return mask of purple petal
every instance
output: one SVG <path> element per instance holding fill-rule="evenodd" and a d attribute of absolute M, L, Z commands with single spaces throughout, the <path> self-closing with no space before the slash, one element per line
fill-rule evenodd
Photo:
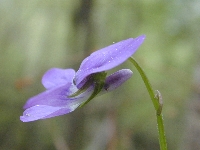
<path fill-rule="evenodd" d="M 24 110 L 25 109 L 32 107 L 36 105 L 46 105 L 56 107 L 60 107 L 69 105 L 73 105 L 77 103 L 79 103 L 83 101 L 89 97 L 93 90 L 93 88 L 92 86 L 89 88 L 83 93 L 75 97 L 70 97 L 68 96 L 74 93 L 78 90 L 75 85 L 68 85 L 70 84 L 63 86 L 48 90 L 45 91 L 29 99 L 24 106 Z"/>
<path fill-rule="evenodd" d="M 76 74 L 75 79 L 76 84 L 78 88 L 80 88 L 82 84 L 80 86 L 81 81 L 89 75 L 93 73 L 105 71 L 113 68 L 119 65 L 125 61 L 132 55 L 134 54 L 134 53 L 144 41 L 145 37 L 146 36 L 142 35 L 134 39 L 132 38 L 125 40 L 119 42 L 99 50 L 91 54 L 91 55 L 84 59 L 79 69 Z"/>
<path fill-rule="evenodd" d="M 59 107 L 55 107 L 43 105 L 37 105 L 35 106 L 34 106 L 30 108 L 25 111 L 24 110 L 23 116 L 20 116 L 20 120 L 24 122 L 28 122 L 37 120 L 42 119 L 53 117 L 65 114 L 70 112 L 77 108 L 77 107 L 73 109 Z"/>
<path fill-rule="evenodd" d="M 106 78 L 106 80 L 104 88 L 107 91 L 111 91 L 117 88 L 131 77 L 133 73 L 132 72 L 130 69 L 123 69 L 121 70 L 120 70 L 112 74 Z M 104 92 L 103 90 L 102 92 Z"/>
<path fill-rule="evenodd" d="M 24 110 L 25 109 L 32 107 L 36 105 L 45 105 L 54 106 L 54 107 L 66 105 L 67 102 L 68 104 L 70 99 L 67 98 L 67 96 L 71 94 L 73 90 L 72 91 L 71 85 L 69 82 L 68 84 L 60 87 L 55 88 L 48 90 L 45 91 L 29 99 L 24 106 Z M 74 91 L 76 91 L 75 89 Z"/>
<path fill-rule="evenodd" d="M 94 89 L 93 86 L 89 87 L 85 92 L 75 97 L 70 97 L 68 96 L 74 93 L 78 90 L 75 85 L 70 85 L 68 82 L 68 84 L 63 86 L 54 88 L 49 90 L 47 90 L 29 99 L 24 106 L 24 109 L 29 109 L 27 108 L 33 107 L 37 105 L 45 105 L 55 107 L 71 107 L 72 105 L 76 105 L 77 103 L 81 103 L 85 101 L 89 97 L 93 90 Z"/>
<path fill-rule="evenodd" d="M 65 69 L 53 68 L 49 70 L 43 75 L 42 82 L 42 83 L 46 89 L 50 89 L 55 87 L 58 86 L 64 85 L 68 83 L 72 83 L 75 75 L 75 71 L 72 69 Z"/>
<path fill-rule="evenodd" d="M 82 101 L 82 103 L 78 103 L 70 106 L 70 107 L 65 108 L 65 107 L 58 110 L 59 111 L 54 112 L 51 114 L 50 114 L 43 118 L 44 119 L 50 118 L 62 115 L 67 114 L 73 111 L 78 108 L 79 105 L 83 103 Z"/>
<path fill-rule="evenodd" d="M 87 91 L 83 93 L 76 97 L 71 98 L 67 98 L 67 96 L 63 96 L 62 89 L 60 95 L 61 97 L 58 96 L 55 91 L 60 91 L 60 88 L 59 88 L 54 91 L 50 91 L 44 92 L 36 96 L 29 100 L 25 106 L 26 109 L 26 107 L 28 108 L 24 111 L 23 116 L 20 117 L 20 120 L 24 122 L 34 121 L 36 120 L 49 118 L 62 115 L 69 113 L 73 111 L 80 105 L 86 101 L 90 96 L 92 93 L 94 88 L 91 85 L 91 87 L 87 89 Z M 47 98 L 45 98 L 45 94 L 47 94 Z M 54 94 L 49 94 L 52 93 L 53 92 Z"/>

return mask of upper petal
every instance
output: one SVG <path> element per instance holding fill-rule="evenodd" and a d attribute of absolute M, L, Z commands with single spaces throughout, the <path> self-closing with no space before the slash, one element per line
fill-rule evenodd
<path fill-rule="evenodd" d="M 58 86 L 64 85 L 68 83 L 72 83 L 75 75 L 75 71 L 72 69 L 63 69 L 57 68 L 53 68 L 49 70 L 43 75 L 42 82 L 42 83 L 46 89 L 48 89 Z"/>
<path fill-rule="evenodd" d="M 105 71 L 113 68 L 119 65 L 128 59 L 139 47 L 143 42 L 145 38 L 145 35 L 142 35 L 134 39 L 132 38 L 127 39 L 111 45 L 102 49 L 99 50 L 93 53 L 89 56 L 83 60 L 79 69 L 76 74 L 75 79 L 76 84 L 78 88 L 82 87 L 79 85 L 84 78 L 93 73 Z"/>

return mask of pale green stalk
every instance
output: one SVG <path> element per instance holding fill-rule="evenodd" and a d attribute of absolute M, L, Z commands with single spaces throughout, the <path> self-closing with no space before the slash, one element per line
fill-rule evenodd
<path fill-rule="evenodd" d="M 157 124 L 158 128 L 159 138 L 160 150 L 167 150 L 167 146 L 165 133 L 163 120 L 162 113 L 162 108 L 163 106 L 161 93 L 158 90 L 156 94 L 154 94 L 154 92 L 148 79 L 146 75 L 140 66 L 134 58 L 130 57 L 129 59 L 131 62 L 136 68 L 140 74 L 145 85 L 147 89 L 153 104 L 156 111 Z"/>

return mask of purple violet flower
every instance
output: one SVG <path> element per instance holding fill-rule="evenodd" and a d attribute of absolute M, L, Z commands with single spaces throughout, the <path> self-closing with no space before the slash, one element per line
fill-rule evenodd
<path fill-rule="evenodd" d="M 105 71 L 109 70 L 121 64 L 134 54 L 135 52 L 143 42 L 146 36 L 142 35 L 134 39 L 132 38 L 127 39 L 111 45 L 92 53 L 91 55 L 84 59 L 78 71 L 76 72 L 72 69 L 65 69 L 53 68 L 47 71 L 44 75 L 42 79 L 42 84 L 47 90 L 29 99 L 26 103 L 24 107 L 25 110 L 23 114 L 20 118 L 21 121 L 26 122 L 49 118 L 62 115 L 69 113 L 73 111 L 77 108 L 87 103 L 98 94 L 106 93 L 115 89 L 118 87 L 132 76 L 132 71 L 128 69 L 123 69 L 116 72 L 106 77 Z"/>

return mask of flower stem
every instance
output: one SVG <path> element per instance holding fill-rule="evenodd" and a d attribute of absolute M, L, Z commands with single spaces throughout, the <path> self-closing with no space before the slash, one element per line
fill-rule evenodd
<path fill-rule="evenodd" d="M 156 113 L 157 123 L 159 136 L 160 150 L 167 150 L 167 146 L 165 133 L 163 120 L 162 113 L 162 109 L 163 105 L 161 93 L 157 90 L 157 92 L 155 95 L 154 93 L 151 85 L 146 75 L 143 70 L 134 58 L 130 57 L 129 59 L 131 62 L 136 68 L 140 74 L 145 85 L 147 89 L 153 104 L 156 111 Z"/>

